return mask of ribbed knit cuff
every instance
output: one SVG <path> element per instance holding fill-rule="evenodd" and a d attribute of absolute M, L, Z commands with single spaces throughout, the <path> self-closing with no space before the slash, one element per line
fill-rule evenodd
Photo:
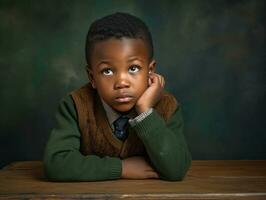
<path fill-rule="evenodd" d="M 162 117 L 158 114 L 156 110 L 153 110 L 153 112 L 140 122 L 138 123 L 133 127 L 132 128 L 136 131 L 137 135 L 141 138 L 144 143 L 145 140 L 149 140 L 149 138 L 151 138 L 155 136 L 154 134 L 158 133 L 158 131 L 153 131 L 158 129 L 165 126 L 165 122 Z"/>
<path fill-rule="evenodd" d="M 120 158 L 112 157 L 112 162 L 110 162 L 110 179 L 117 179 L 121 178 L 122 172 L 122 160 L 118 159 Z"/>
<path fill-rule="evenodd" d="M 142 113 L 136 117 L 132 119 L 129 119 L 129 123 L 132 127 L 139 123 L 143 120 L 153 112 L 153 108 L 151 108 L 146 111 Z"/>

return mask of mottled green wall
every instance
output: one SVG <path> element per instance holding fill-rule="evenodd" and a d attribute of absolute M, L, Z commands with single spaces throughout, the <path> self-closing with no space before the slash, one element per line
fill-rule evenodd
<path fill-rule="evenodd" d="M 45 143 L 54 122 L 53 118 L 59 99 L 69 91 L 87 82 L 85 71 L 84 44 L 86 33 L 91 22 L 97 18 L 118 11 L 129 12 L 142 18 L 149 26 L 153 34 L 155 49 L 155 55 L 158 62 L 158 72 L 167 77 L 166 87 L 182 102 L 186 126 L 186 136 L 194 159 L 266 159 L 265 105 L 266 101 L 265 38 L 265 0 L 235 1 L 129 1 L 125 0 L 113 1 L 54 1 L 0 0 L 0 90 L 1 129 L 0 138 L 0 167 L 14 160 L 24 160 L 41 159 Z"/>

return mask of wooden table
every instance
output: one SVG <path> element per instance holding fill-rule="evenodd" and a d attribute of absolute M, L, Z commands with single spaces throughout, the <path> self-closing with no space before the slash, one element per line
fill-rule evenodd
<path fill-rule="evenodd" d="M 84 199 L 176 199 L 253 199 L 260 199 L 266 200 L 266 160 L 255 160 L 251 161 L 245 160 L 240 161 L 228 160 L 210 160 L 208 161 L 193 161 L 192 166 L 184 180 L 180 182 L 170 182 L 166 181 L 149 179 L 145 180 L 120 180 L 96 182 L 48 182 L 43 175 L 43 169 L 42 162 L 38 161 L 17 162 L 9 165 L 0 171 L 0 199 Z"/>

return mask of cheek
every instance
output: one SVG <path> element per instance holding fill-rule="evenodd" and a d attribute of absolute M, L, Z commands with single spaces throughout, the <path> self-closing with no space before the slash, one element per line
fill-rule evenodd
<path fill-rule="evenodd" d="M 141 79 L 140 82 L 147 87 L 148 85 L 149 76 L 148 73 L 146 73 L 142 75 L 140 79 Z"/>
<path fill-rule="evenodd" d="M 113 81 L 111 79 L 106 77 L 100 76 L 99 76 L 95 79 L 95 83 L 98 88 L 105 88 L 110 86 L 110 83 Z"/>
<path fill-rule="evenodd" d="M 113 93 L 113 91 L 111 87 L 111 84 L 110 83 L 106 84 L 100 83 L 102 84 L 97 85 L 97 88 L 96 88 L 100 96 L 107 102 L 109 101 L 109 100 L 113 95 L 112 91 Z"/>
<path fill-rule="evenodd" d="M 139 91 L 139 93 L 143 93 L 148 87 L 148 75 L 144 74 L 146 75 L 140 77 L 136 80 L 134 81 Z"/>

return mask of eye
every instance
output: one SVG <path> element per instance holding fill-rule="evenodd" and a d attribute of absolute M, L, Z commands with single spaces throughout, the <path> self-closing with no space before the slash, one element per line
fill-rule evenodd
<path fill-rule="evenodd" d="M 109 68 L 105 68 L 107 69 L 103 69 L 101 72 L 102 74 L 108 76 L 113 75 L 113 71 Z"/>
<path fill-rule="evenodd" d="M 130 65 L 129 72 L 131 73 L 135 73 L 139 71 L 140 70 L 140 66 L 136 65 L 132 65 L 131 67 Z"/>

